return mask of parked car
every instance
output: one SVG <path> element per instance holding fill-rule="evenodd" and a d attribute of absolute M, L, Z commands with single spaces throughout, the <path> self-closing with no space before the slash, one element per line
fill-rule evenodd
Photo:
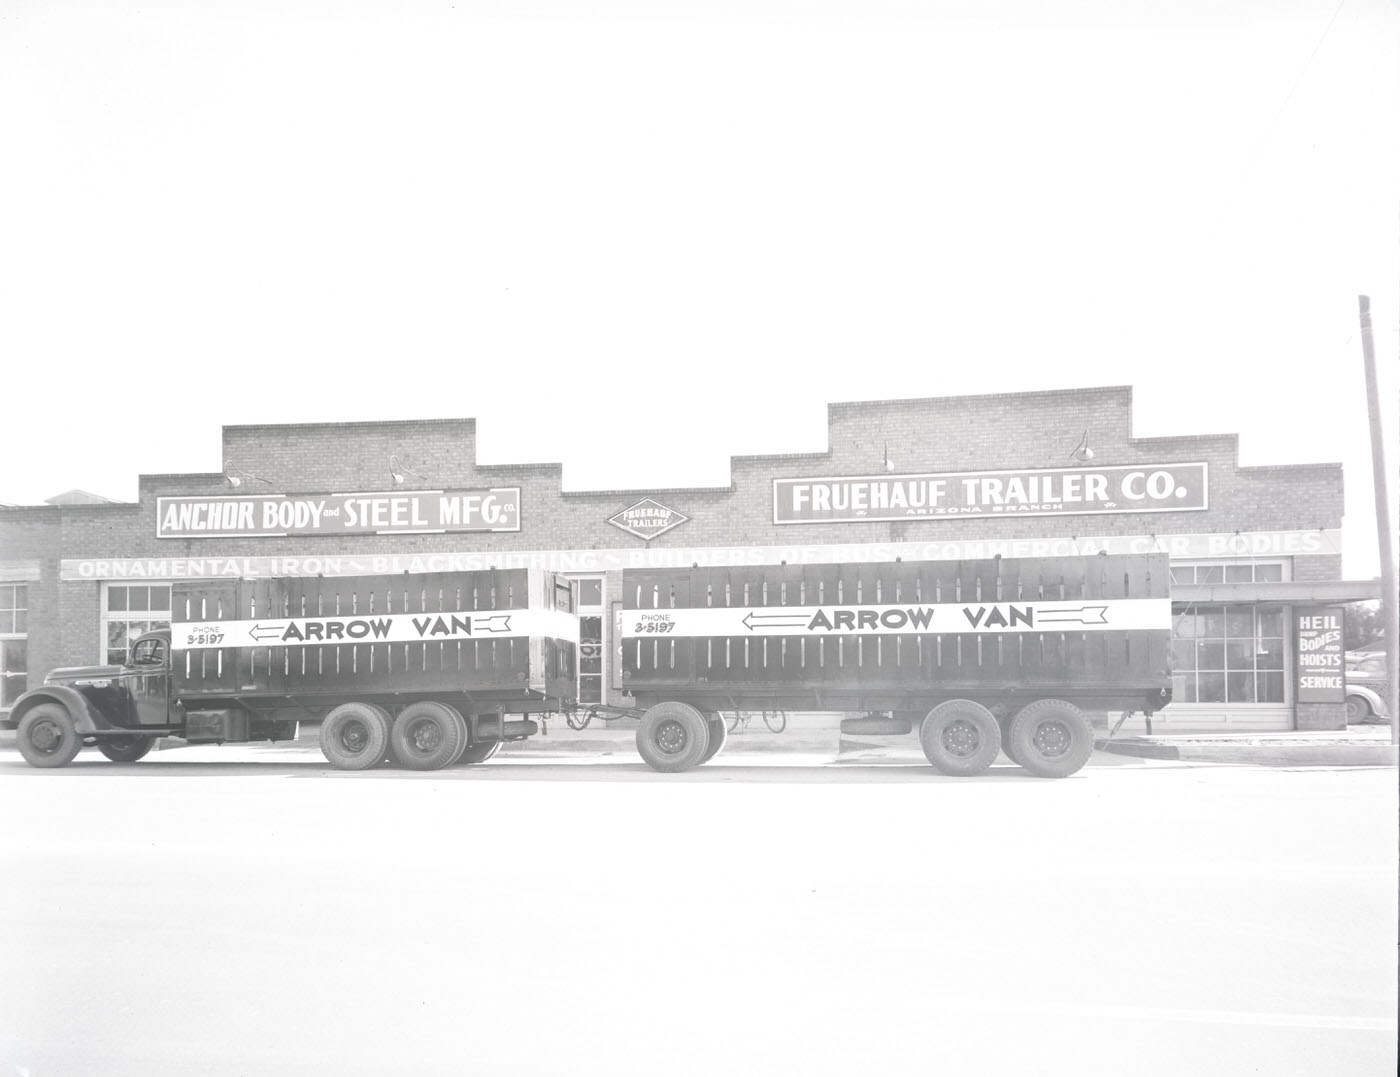
<path fill-rule="evenodd" d="M 1345 672 L 1347 716 L 1348 724 L 1360 724 L 1388 720 L 1389 713 L 1385 703 L 1387 692 L 1387 655 L 1383 652 L 1347 654 L 1347 666 Z"/>

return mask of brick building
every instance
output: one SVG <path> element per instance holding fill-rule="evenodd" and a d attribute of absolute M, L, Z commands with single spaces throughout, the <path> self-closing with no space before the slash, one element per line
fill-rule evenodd
<path fill-rule="evenodd" d="M 619 678 L 618 605 L 623 567 L 977 558 L 1164 551 L 1171 556 L 1176 639 L 1174 703 L 1153 720 L 1155 732 L 1329 728 L 1344 725 L 1345 707 L 1336 691 L 1318 691 L 1306 676 L 1319 611 L 1378 595 L 1378 582 L 1341 579 L 1342 467 L 1336 463 L 1240 468 L 1236 435 L 1133 438 L 1129 387 L 831 404 L 826 452 L 733 457 L 728 487 L 566 492 L 560 464 L 479 465 L 473 419 L 224 427 L 218 472 L 141 476 L 135 505 L 65 495 L 44 506 L 0 507 L 0 642 L 5 703 L 57 666 L 123 661 L 134 635 L 169 618 L 170 580 L 188 577 L 408 573 L 524 565 L 564 571 L 578 579 L 585 643 L 580 699 L 627 704 Z"/>

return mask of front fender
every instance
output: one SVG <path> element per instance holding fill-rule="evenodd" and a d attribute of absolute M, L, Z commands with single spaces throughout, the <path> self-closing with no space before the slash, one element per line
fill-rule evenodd
<path fill-rule="evenodd" d="M 1388 716 L 1388 709 L 1384 700 L 1377 692 L 1370 688 L 1362 685 L 1348 684 L 1346 688 L 1346 695 L 1360 697 L 1367 701 L 1373 713 L 1379 716 Z"/>
<path fill-rule="evenodd" d="M 120 728 L 115 726 L 79 691 L 64 685 L 44 685 L 27 692 L 17 700 L 3 724 L 5 728 L 16 729 L 25 713 L 40 703 L 54 702 L 64 706 L 74 721 L 78 732 L 85 733 Z"/>

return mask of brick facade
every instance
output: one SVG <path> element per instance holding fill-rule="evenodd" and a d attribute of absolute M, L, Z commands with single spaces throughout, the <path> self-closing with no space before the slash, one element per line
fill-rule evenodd
<path fill-rule="evenodd" d="M 1241 468 L 1236 435 L 1133 438 L 1130 388 L 1120 387 L 833 404 L 828 411 L 828 450 L 818 453 L 733 457 L 728 487 L 575 492 L 563 490 L 563 467 L 554 463 L 483 465 L 476 460 L 476 427 L 473 419 L 225 427 L 211 473 L 142 475 L 138 503 L 0 508 L 0 562 L 39 561 L 43 571 L 30 586 L 30 680 L 35 685 L 50 667 L 96 661 L 100 627 L 100 584 L 92 579 L 59 580 L 61 559 L 246 557 L 532 551 L 774 546 L 1130 535 L 1215 535 L 1336 530 L 1342 522 L 1343 484 L 1340 463 Z M 1205 462 L 1209 467 L 1209 507 L 1199 511 L 1107 515 L 938 517 L 783 526 L 773 523 L 773 478 L 881 475 L 887 455 L 898 473 L 1076 467 L 1068 455 L 1086 431 L 1095 467 Z M 518 486 L 521 491 L 521 530 L 502 533 L 157 539 L 157 496 L 393 491 L 390 458 L 411 475 L 404 490 Z M 607 523 L 609 517 L 646 495 L 690 517 L 688 522 L 646 543 Z M 1341 555 L 1284 556 L 1293 580 L 1339 579 Z M 244 480 L 235 490 L 222 472 L 226 461 Z"/>

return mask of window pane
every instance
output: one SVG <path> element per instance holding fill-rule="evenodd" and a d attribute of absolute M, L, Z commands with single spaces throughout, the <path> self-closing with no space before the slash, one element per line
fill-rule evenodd
<path fill-rule="evenodd" d="M 1225 570 L 1225 583 L 1253 582 L 1253 565 L 1226 565 Z"/>
<path fill-rule="evenodd" d="M 602 604 L 602 581 L 594 579 L 578 580 L 579 592 L 579 604 L 587 606 L 598 606 Z"/>
<path fill-rule="evenodd" d="M 1198 702 L 1224 702 L 1225 678 L 1224 673 L 1203 673 L 1198 675 Z"/>
<path fill-rule="evenodd" d="M 1173 669 L 1180 671 L 1191 670 L 1195 669 L 1196 649 L 1194 642 L 1190 640 L 1176 640 L 1173 645 Z"/>
<path fill-rule="evenodd" d="M 106 663 L 109 665 L 115 665 L 119 666 L 125 664 L 127 652 L 124 648 L 109 648 L 107 652 Z"/>
<path fill-rule="evenodd" d="M 1271 607 L 1261 607 L 1257 610 L 1258 616 L 1258 631 L 1261 636 L 1270 637 L 1283 637 L 1283 613 L 1280 607 L 1269 606 Z"/>
<path fill-rule="evenodd" d="M 1260 642 L 1265 653 L 1256 655 L 1256 664 L 1258 669 L 1282 670 L 1284 661 L 1283 652 L 1283 641 L 1279 639 L 1262 639 Z"/>
<path fill-rule="evenodd" d="M 1179 639 L 1187 639 L 1196 637 L 1198 625 L 1196 615 L 1192 613 L 1183 613 L 1173 615 L 1173 624 L 1174 636 Z"/>
<path fill-rule="evenodd" d="M 1228 678 L 1228 686 L 1229 696 L 1227 702 L 1254 702 L 1254 675 L 1250 673 L 1229 673 Z"/>
<path fill-rule="evenodd" d="M 1188 703 L 1197 702 L 1197 693 L 1196 680 L 1194 676 L 1186 676 L 1180 692 L 1174 691 L 1173 699 L 1178 702 Z"/>
<path fill-rule="evenodd" d="M 1195 570 L 1194 566 L 1177 566 L 1173 565 L 1170 569 L 1171 577 L 1171 583 L 1179 585 L 1189 585 L 1195 583 Z"/>
<path fill-rule="evenodd" d="M 1282 572 L 1283 566 L 1279 564 L 1261 564 L 1255 566 L 1255 580 L 1261 582 L 1276 582 L 1282 580 Z"/>
<path fill-rule="evenodd" d="M 0 612 L 0 632 L 7 633 L 15 631 L 14 625 L 16 618 L 15 613 L 8 611 Z"/>
<path fill-rule="evenodd" d="M 1226 654 L 1227 668 L 1233 671 L 1252 670 L 1254 666 L 1254 645 L 1253 640 L 1247 641 L 1232 641 L 1226 644 Z"/>
<path fill-rule="evenodd" d="M 166 585 L 154 585 L 149 588 L 150 596 L 150 610 L 155 611 L 170 610 L 170 587 Z"/>
<path fill-rule="evenodd" d="M 1282 672 L 1258 674 L 1258 702 L 1279 703 L 1284 702 L 1284 676 Z"/>
<path fill-rule="evenodd" d="M 27 596 L 27 585 L 21 585 L 13 588 L 15 607 L 23 609 L 28 607 Z"/>
<path fill-rule="evenodd" d="M 1199 635 L 1204 638 L 1221 639 L 1225 636 L 1225 615 L 1220 607 L 1204 609 L 1200 612 Z"/>
<path fill-rule="evenodd" d="M 15 632 L 23 633 L 27 632 L 27 611 L 23 610 L 17 610 L 13 615 L 13 626 L 11 630 Z"/>
<path fill-rule="evenodd" d="M 109 621 L 107 625 L 107 644 L 109 649 L 119 648 L 125 650 L 127 643 L 127 623 L 122 621 Z"/>
<path fill-rule="evenodd" d="M 145 586 L 130 586 L 128 590 L 128 610 L 133 611 L 145 611 L 149 609 L 149 588 Z"/>
<path fill-rule="evenodd" d="M 0 658 L 0 665 L 4 667 L 0 671 L 9 674 L 27 672 L 27 643 L 23 640 L 9 640 L 0 645 L 3 649 L 3 658 Z"/>
<path fill-rule="evenodd" d="M 1202 642 L 1198 644 L 1197 659 L 1198 668 L 1205 670 L 1223 670 L 1225 661 L 1224 642 Z"/>
<path fill-rule="evenodd" d="M 1223 582 L 1222 566 L 1197 566 L 1196 571 L 1196 582 L 1199 584 L 1210 584 Z"/>
<path fill-rule="evenodd" d="M 108 588 L 107 597 L 107 610 L 114 612 L 119 612 L 127 610 L 127 588 L 123 586 L 113 586 Z"/>
<path fill-rule="evenodd" d="M 15 587 L 0 585 L 0 609 L 11 609 L 15 607 Z"/>
<path fill-rule="evenodd" d="M 1227 608 L 1226 617 L 1226 636 L 1233 639 L 1252 638 L 1254 634 L 1254 617 L 1252 608 L 1245 606 L 1232 606 Z"/>

